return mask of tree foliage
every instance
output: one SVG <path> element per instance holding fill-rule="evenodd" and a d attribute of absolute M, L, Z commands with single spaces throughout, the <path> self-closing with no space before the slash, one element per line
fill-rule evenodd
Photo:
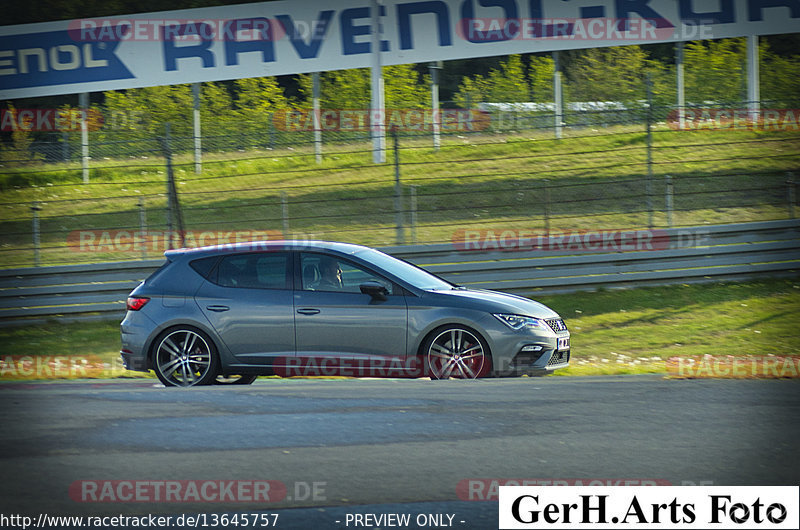
<path fill-rule="evenodd" d="M 320 104 L 323 109 L 368 109 L 371 104 L 371 81 L 370 68 L 360 68 L 320 73 Z M 430 105 L 429 81 L 428 76 L 420 76 L 411 64 L 383 67 L 385 104 L 387 109 L 406 108 L 423 108 Z M 313 93 L 311 73 L 299 77 L 300 91 L 304 99 L 306 107 L 310 107 Z"/>
<path fill-rule="evenodd" d="M 746 39 L 742 38 L 690 42 L 685 45 L 684 52 L 685 85 L 687 102 L 694 103 L 700 103 L 704 101 L 725 102 L 736 102 L 746 100 Z"/>

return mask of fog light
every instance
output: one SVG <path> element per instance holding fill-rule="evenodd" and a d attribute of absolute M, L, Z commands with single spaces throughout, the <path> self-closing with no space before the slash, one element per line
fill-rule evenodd
<path fill-rule="evenodd" d="M 537 352 L 542 351 L 543 347 L 539 345 L 527 345 L 522 347 L 520 351 L 523 352 Z"/>

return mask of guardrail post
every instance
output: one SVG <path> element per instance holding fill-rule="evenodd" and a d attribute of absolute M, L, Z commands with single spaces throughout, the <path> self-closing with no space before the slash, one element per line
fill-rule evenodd
<path fill-rule="evenodd" d="M 147 234 L 146 211 L 145 207 L 144 198 L 140 197 L 138 200 L 139 217 L 140 227 L 140 231 L 142 236 L 142 240 L 141 255 L 142 259 L 147 259 Z M 135 238 L 134 241 L 135 244 Z"/>
<path fill-rule="evenodd" d="M 789 213 L 789 217 L 792 219 L 796 218 L 795 210 L 796 200 L 796 184 L 793 177 L 793 173 L 788 173 L 787 186 L 787 196 Z"/>
<path fill-rule="evenodd" d="M 666 185 L 666 194 L 665 201 L 668 227 L 671 228 L 673 227 L 673 199 L 674 193 L 673 180 L 670 175 L 665 175 Z"/>
<path fill-rule="evenodd" d="M 41 208 L 38 201 L 32 203 L 31 207 L 32 217 L 33 245 L 34 247 L 34 264 L 37 268 L 41 265 L 40 252 L 41 243 L 40 242 L 40 225 L 39 212 Z"/>
<path fill-rule="evenodd" d="M 289 239 L 289 212 L 288 197 L 286 192 L 282 191 L 280 196 L 281 198 L 282 220 L 282 227 L 284 241 L 285 240 Z"/>

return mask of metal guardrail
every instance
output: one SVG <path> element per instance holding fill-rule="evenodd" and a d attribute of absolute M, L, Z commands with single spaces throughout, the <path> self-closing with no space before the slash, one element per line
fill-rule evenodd
<path fill-rule="evenodd" d="M 417 264 L 447 279 L 466 286 L 524 293 L 565 292 L 603 288 L 752 278 L 759 276 L 792 275 L 800 273 L 800 219 L 662 230 L 601 232 L 587 231 L 522 238 L 518 234 L 481 232 L 459 244 L 426 245 L 387 247 L 382 250 Z M 14 325 L 52 320 L 109 319 L 122 317 L 127 294 L 161 264 L 163 260 L 138 261 L 0 270 L 0 325 Z"/>

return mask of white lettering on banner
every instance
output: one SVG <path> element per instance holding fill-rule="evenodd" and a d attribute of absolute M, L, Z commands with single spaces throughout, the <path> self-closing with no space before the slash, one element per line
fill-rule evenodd
<path fill-rule="evenodd" d="M 327 0 L 323 2 L 279 1 L 131 15 L 100 19 L 78 20 L 0 27 L 0 98 L 5 99 L 253 77 L 368 67 L 372 59 L 370 5 L 354 6 L 350 0 Z M 505 0 L 499 3 L 476 0 L 385 0 L 380 8 L 382 64 L 387 65 L 593 47 L 800 32 L 800 0 L 732 0 L 708 3 L 685 0 L 594 0 L 589 6 L 558 0 Z"/>

